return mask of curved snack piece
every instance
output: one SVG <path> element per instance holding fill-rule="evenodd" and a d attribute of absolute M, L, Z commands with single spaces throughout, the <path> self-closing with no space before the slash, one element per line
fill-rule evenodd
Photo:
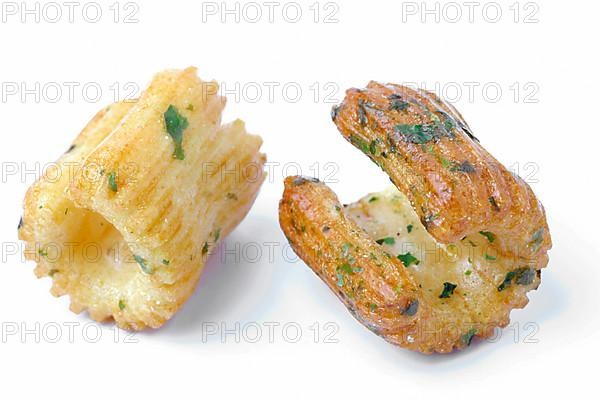
<path fill-rule="evenodd" d="M 78 313 L 86 309 L 94 320 L 103 321 L 113 318 L 120 327 L 130 329 L 157 328 L 172 316 L 193 292 L 211 249 L 243 219 L 253 203 L 264 178 L 263 167 L 266 158 L 260 151 L 261 137 L 246 134 L 243 122 L 238 120 L 222 127 L 220 119 L 225 100 L 217 95 L 216 82 L 204 82 L 197 78 L 195 67 L 182 70 L 170 70 L 157 74 L 147 89 L 135 103 L 117 103 L 99 112 L 76 138 L 71 147 L 28 191 L 25 198 L 23 219 L 19 225 L 19 238 L 26 241 L 26 257 L 38 263 L 35 272 L 38 277 L 50 276 L 53 280 L 52 293 L 57 296 L 68 294 L 71 299 L 71 310 Z"/>
<path fill-rule="evenodd" d="M 369 195 L 349 206 L 342 206 L 333 192 L 323 184 L 313 179 L 294 177 L 286 178 L 283 198 L 280 203 L 280 224 L 295 251 L 336 294 L 361 323 L 393 344 L 426 353 L 438 352 L 443 353 L 468 346 L 475 336 L 483 338 L 491 336 L 495 328 L 507 326 L 511 309 L 524 307 L 528 301 L 526 293 L 540 285 L 540 269 L 546 266 L 551 242 L 543 208 L 527 184 L 509 172 L 481 147 L 458 112 L 431 93 L 371 82 L 365 90 L 349 89 L 343 103 L 332 111 L 332 116 L 343 136 L 385 170 L 397 188 Z"/>

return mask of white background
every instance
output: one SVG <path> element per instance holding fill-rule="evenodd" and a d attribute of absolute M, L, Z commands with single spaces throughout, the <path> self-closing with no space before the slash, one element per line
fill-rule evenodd
<path fill-rule="evenodd" d="M 594 389 L 600 336 L 595 203 L 598 199 L 598 14 L 600 11 L 597 1 L 521 1 L 516 23 L 514 1 L 498 1 L 503 14 L 497 23 L 494 5 L 482 10 L 488 2 L 480 2 L 470 23 L 467 6 L 458 2 L 463 15 L 455 24 L 447 20 L 455 18 L 456 8 L 439 6 L 439 23 L 433 13 L 421 22 L 422 5 L 416 2 L 417 15 L 406 14 L 400 1 L 337 1 L 336 8 L 321 0 L 316 24 L 313 1 L 298 1 L 303 15 L 296 24 L 285 20 L 280 2 L 269 23 L 268 8 L 261 3 L 262 19 L 256 23 L 244 20 L 243 3 L 239 5 L 240 22 L 231 14 L 221 21 L 222 4 L 216 3 L 217 15 L 203 13 L 202 1 L 137 2 L 137 8 L 118 3 L 121 11 L 115 24 L 114 2 L 99 2 L 103 13 L 100 22 L 87 22 L 82 16 L 82 1 L 70 23 L 67 8 L 60 2 L 63 19 L 51 24 L 56 11 L 46 8 L 47 15 L 4 14 L 0 24 L 0 81 L 4 83 L 0 105 L 2 174 L 0 220 L 3 264 L 0 277 L 0 320 L 4 329 L 17 325 L 17 335 L 3 335 L 0 343 L 0 398 L 38 394 L 44 397 L 166 396 L 314 397 L 489 397 L 579 395 Z M 365 86 L 369 80 L 423 83 L 430 90 L 439 85 L 448 96 L 456 96 L 456 86 L 463 90 L 454 101 L 486 148 L 528 180 L 545 205 L 554 244 L 541 285 L 526 308 L 512 313 L 512 328 L 504 330 L 497 343 L 476 343 L 460 354 L 427 356 L 393 347 L 356 322 L 344 307 L 302 262 L 283 252 L 285 240 L 276 221 L 284 174 L 296 174 L 284 164 L 297 163 L 304 174 L 315 175 L 315 162 L 323 180 L 327 161 L 339 166 L 330 185 L 345 203 L 389 185 L 387 176 L 340 137 L 328 114 L 332 104 L 324 96 L 332 92 L 334 102 L 341 101 L 344 89 Z M 245 119 L 248 129 L 264 138 L 264 149 L 274 166 L 249 216 L 224 242 L 235 254 L 212 256 L 195 294 L 178 314 L 160 330 L 135 334 L 130 344 L 122 331 L 114 343 L 116 330 L 103 325 L 99 342 L 91 343 L 98 331 L 85 315 L 71 314 L 67 298 L 54 299 L 49 293 L 49 279 L 38 280 L 33 276 L 34 265 L 8 253 L 6 245 L 15 242 L 24 192 L 36 177 L 24 171 L 55 160 L 99 107 L 125 96 L 133 81 L 142 90 L 155 72 L 165 68 L 196 65 L 203 79 L 215 79 L 225 85 L 229 99 L 224 120 Z M 206 329 L 216 325 L 234 329 L 237 321 L 251 339 L 261 325 L 262 338 L 254 344 L 236 334 L 206 336 Z M 49 340 L 57 333 L 48 327 L 37 343 L 35 334 L 24 334 L 24 330 L 58 325 L 63 337 L 56 344 Z M 301 88 L 303 95 L 293 103 L 294 91 L 284 98 L 285 83 Z M 82 93 L 82 85 L 93 83 L 103 91 L 97 101 L 94 92 Z M 287 323 L 297 323 L 303 336 L 292 344 L 296 330 L 282 328 Z M 33 94 L 22 96 L 22 84 L 34 91 L 39 82 L 39 99 Z M 279 323 L 270 342 L 266 323 Z M 123 18 L 134 10 L 137 23 L 124 23 Z M 324 23 L 324 18 L 334 10 L 337 23 Z M 271 100 L 265 84 L 278 84 Z M 263 88 L 262 97 L 254 102 L 256 84 Z M 338 342 L 326 343 L 325 334 L 337 329 L 332 338 Z M 63 85 L 62 97 L 57 100 L 54 85 Z M 71 343 L 67 323 L 76 323 Z M 255 17 L 255 9 L 246 8 L 246 19 Z M 66 84 L 77 83 L 70 99 Z M 7 173 L 6 167 L 17 164 L 17 174 Z M 274 256 L 269 260 L 268 245 L 274 246 Z M 256 242 L 263 255 L 256 261 Z M 538 23 L 524 23 L 527 14 Z M 467 85 L 476 85 L 471 99 Z M 295 17 L 293 9 L 287 8 L 289 20 Z M 320 333 L 315 344 L 315 322 Z M 499 100 L 494 88 L 503 89 Z"/>

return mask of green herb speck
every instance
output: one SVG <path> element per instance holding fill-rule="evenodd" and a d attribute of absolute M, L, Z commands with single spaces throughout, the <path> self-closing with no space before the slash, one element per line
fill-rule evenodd
<path fill-rule="evenodd" d="M 342 256 L 344 256 L 344 257 L 348 255 L 349 250 L 351 246 L 351 244 L 349 243 L 344 243 L 341 248 Z"/>
<path fill-rule="evenodd" d="M 376 243 L 380 245 L 386 244 L 387 245 L 394 245 L 395 243 L 395 238 L 393 237 L 386 237 L 384 238 L 383 238 L 376 240 Z"/>
<path fill-rule="evenodd" d="M 344 283 L 344 275 L 339 272 L 336 273 L 337 279 L 337 283 L 335 284 L 339 287 L 343 287 Z"/>
<path fill-rule="evenodd" d="M 403 263 L 405 267 L 409 267 L 412 263 L 417 265 L 420 263 L 418 259 L 409 252 L 406 252 L 408 253 L 398 255 L 397 258 Z"/>
<path fill-rule="evenodd" d="M 448 118 L 444 121 L 444 125 L 445 129 L 450 131 L 451 130 L 454 128 L 455 128 L 455 124 L 453 120 Z"/>
<path fill-rule="evenodd" d="M 418 144 L 424 144 L 433 139 L 434 137 L 431 131 L 431 127 L 427 125 L 424 126 L 419 124 L 416 125 L 400 124 L 395 126 L 395 130 L 400 133 L 407 142 Z"/>
<path fill-rule="evenodd" d="M 410 300 L 405 308 L 401 310 L 401 314 L 407 316 L 414 316 L 417 312 L 419 304 L 419 301 L 416 299 L 412 300 Z"/>
<path fill-rule="evenodd" d="M 496 212 L 500 211 L 500 208 L 497 203 L 495 199 L 495 197 L 491 196 L 490 195 L 489 199 L 488 199 L 492 207 Z"/>
<path fill-rule="evenodd" d="M 371 154 L 372 155 L 376 155 L 377 153 L 377 140 L 372 140 L 369 146 L 369 151 Z"/>
<path fill-rule="evenodd" d="M 442 292 L 439 296 L 439 298 L 448 298 L 453 294 L 455 289 L 457 286 L 457 285 L 452 283 L 446 282 L 444 282 L 444 287 Z"/>
<path fill-rule="evenodd" d="M 142 271 L 146 274 L 153 274 L 154 271 L 152 267 L 147 264 L 146 260 L 141 257 L 138 255 L 133 255 L 134 259 L 139 265 Z"/>
<path fill-rule="evenodd" d="M 476 329 L 474 328 L 470 328 L 467 333 L 464 334 L 461 338 L 462 343 L 467 346 L 469 346 L 471 343 L 476 333 Z"/>
<path fill-rule="evenodd" d="M 111 191 L 116 192 L 117 192 L 118 189 L 116 172 L 115 171 L 111 171 L 108 175 L 107 177 L 108 181 L 108 185 Z"/>
<path fill-rule="evenodd" d="M 350 138 L 350 142 L 356 147 L 366 154 L 370 153 L 370 147 L 368 143 L 355 135 L 351 135 Z"/>
<path fill-rule="evenodd" d="M 544 235 L 544 227 L 540 228 L 541 229 L 536 230 L 532 236 L 532 238 L 531 245 L 535 253 L 538 251 L 540 246 L 543 241 Z"/>
<path fill-rule="evenodd" d="M 352 268 L 348 263 L 345 263 L 338 267 L 338 270 L 340 270 L 346 273 L 347 274 L 351 274 L 353 273 L 353 269 Z"/>
<path fill-rule="evenodd" d="M 410 103 L 398 99 L 394 99 L 390 104 L 389 109 L 392 110 L 403 111 L 407 109 L 410 105 Z"/>
<path fill-rule="evenodd" d="M 535 277 L 536 273 L 534 269 L 526 267 L 521 267 L 507 273 L 502 283 L 497 287 L 498 291 L 503 291 L 511 285 L 513 281 L 519 285 L 528 285 L 532 283 Z"/>
<path fill-rule="evenodd" d="M 528 285 L 532 283 L 536 275 L 536 273 L 534 269 L 524 267 L 526 268 L 520 268 L 516 270 L 515 280 L 516 284 L 521 285 Z"/>
<path fill-rule="evenodd" d="M 168 109 L 164 114 L 164 118 L 168 134 L 172 137 L 175 147 L 173 154 L 173 158 L 180 160 L 184 160 L 185 156 L 182 145 L 183 141 L 183 132 L 188 126 L 188 122 L 186 118 L 179 113 L 173 105 L 169 105 Z"/>
<path fill-rule="evenodd" d="M 466 160 L 461 163 L 457 162 L 453 162 L 452 166 L 450 168 L 451 171 L 456 172 L 462 172 L 470 174 L 475 172 L 475 167 L 468 161 Z"/>

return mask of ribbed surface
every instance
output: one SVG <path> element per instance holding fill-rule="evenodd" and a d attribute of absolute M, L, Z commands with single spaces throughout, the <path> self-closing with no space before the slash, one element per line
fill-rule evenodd
<path fill-rule="evenodd" d="M 94 118 L 75 141 L 75 149 L 61 158 L 59 165 L 76 159 L 79 163 L 74 176 L 65 176 L 58 182 L 50 182 L 42 177 L 29 191 L 26 197 L 24 223 L 19 236 L 28 242 L 28 249 L 54 242 L 63 248 L 71 242 L 78 243 L 72 257 L 63 255 L 50 261 L 51 254 L 40 255 L 35 249 L 28 258 L 38 261 L 37 276 L 53 275 L 53 294 L 71 296 L 71 309 L 77 312 L 87 309 L 94 320 L 105 320 L 112 317 L 123 327 L 136 329 L 159 326 L 172 316 L 192 293 L 207 258 L 206 247 L 211 247 L 224 237 L 243 219 L 253 202 L 264 177 L 262 173 L 252 181 L 223 173 L 226 168 L 243 168 L 252 162 L 261 173 L 266 158 L 259 151 L 262 141 L 260 137 L 247 134 L 241 120 L 221 127 L 220 120 L 225 100 L 215 95 L 214 84 L 198 80 L 194 67 L 181 71 L 172 70 L 158 74 L 137 102 L 115 104 Z M 184 160 L 173 158 L 174 142 L 167 132 L 163 115 L 171 104 L 189 122 L 183 133 Z M 85 246 L 100 248 L 101 257 L 91 257 L 96 251 L 84 256 Z M 140 258 L 146 269 L 145 273 L 139 263 Z"/>
<path fill-rule="evenodd" d="M 325 282 L 362 324 L 391 343 L 426 353 L 437 352 L 445 353 L 468 345 L 473 336 L 488 337 L 495 333 L 493 328 L 507 326 L 511 309 L 525 306 L 528 300 L 526 293 L 540 284 L 540 269 L 546 266 L 551 242 L 543 208 L 528 185 L 497 162 L 479 143 L 459 113 L 432 94 L 395 85 L 371 82 L 366 89 L 349 89 L 341 106 L 333 108 L 332 117 L 344 137 L 381 167 L 400 191 L 393 190 L 372 194 L 346 208 L 342 207 L 334 193 L 322 183 L 296 176 L 286 179 L 283 198 L 280 203 L 280 223 L 294 250 Z M 402 260 L 409 253 L 414 259 L 406 266 Z"/>
<path fill-rule="evenodd" d="M 421 220 L 436 239 L 446 243 L 456 242 L 467 235 L 482 231 L 492 231 L 500 237 L 499 243 L 504 250 L 509 252 L 526 251 L 536 231 L 544 229 L 539 247 L 542 252 L 552 247 L 543 208 L 528 185 L 509 171 L 487 152 L 474 137 L 470 129 L 456 109 L 425 90 L 418 91 L 402 86 L 370 82 L 366 89 L 349 89 L 341 105 L 334 111 L 334 121 L 344 137 L 362 150 L 367 149 L 366 154 L 388 174 L 395 185 L 409 198 Z M 416 132 L 416 126 L 421 126 L 422 133 Z"/>

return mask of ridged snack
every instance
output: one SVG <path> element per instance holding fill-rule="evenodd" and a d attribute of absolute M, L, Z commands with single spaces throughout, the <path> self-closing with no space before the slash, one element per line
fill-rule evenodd
<path fill-rule="evenodd" d="M 226 101 L 216 94 L 217 83 L 200 81 L 194 67 L 183 70 L 167 70 L 156 75 L 149 86 L 135 102 L 120 102 L 103 109 L 92 119 L 57 163 L 28 190 L 24 203 L 24 215 L 19 227 L 19 238 L 26 241 L 26 257 L 37 262 L 35 272 L 38 277 L 50 276 L 53 280 L 52 293 L 57 296 L 70 295 L 72 310 L 78 313 L 86 309 L 94 320 L 103 321 L 114 319 L 119 326 L 129 329 L 157 328 L 172 317 L 192 293 L 200 276 L 209 253 L 246 215 L 254 201 L 264 178 L 263 167 L 266 158 L 260 151 L 262 138 L 246 133 L 242 120 L 221 126 L 221 114 Z"/>
<path fill-rule="evenodd" d="M 317 180 L 298 176 L 287 178 L 280 206 L 280 224 L 295 251 L 330 288 L 362 324 L 391 343 L 425 353 L 445 353 L 468 346 L 475 337 L 486 338 L 494 334 L 494 328 L 508 326 L 510 310 L 527 305 L 527 292 L 538 287 L 542 269 L 547 263 L 551 240 L 543 207 L 527 184 L 504 167 L 483 148 L 457 110 L 430 92 L 412 89 L 398 85 L 372 82 L 364 89 L 349 89 L 341 106 L 333 108 L 332 117 L 343 137 L 364 153 L 388 174 L 395 188 L 368 195 L 354 204 L 343 206 L 331 189 Z"/>

